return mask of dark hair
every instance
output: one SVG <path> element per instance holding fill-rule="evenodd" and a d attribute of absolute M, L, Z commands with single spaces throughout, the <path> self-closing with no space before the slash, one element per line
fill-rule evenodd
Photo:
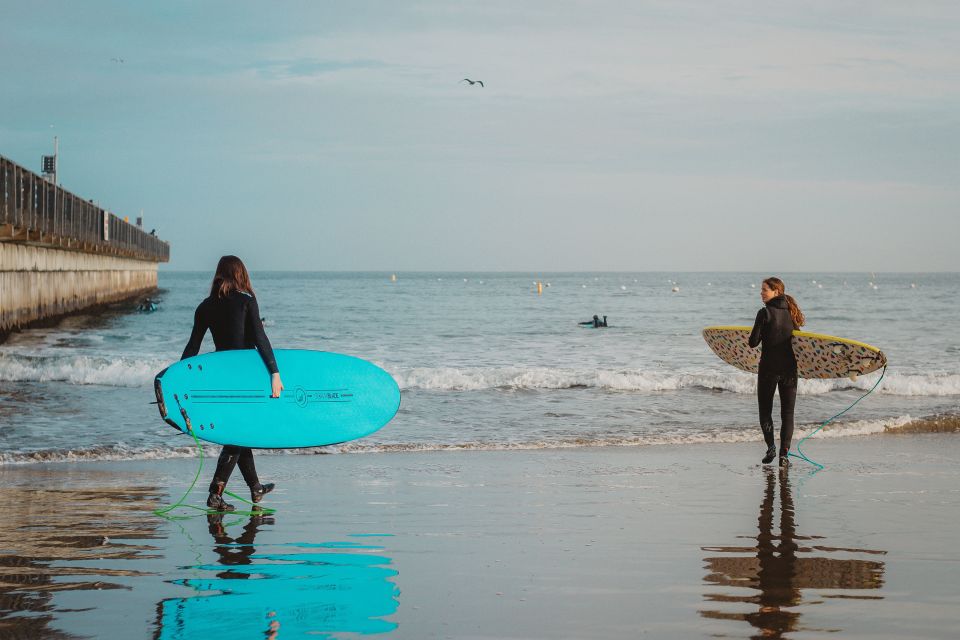
<path fill-rule="evenodd" d="M 238 291 L 254 295 L 248 272 L 240 258 L 232 255 L 222 256 L 218 263 L 211 287 L 210 297 L 224 298 L 234 291 Z"/>
<path fill-rule="evenodd" d="M 793 297 L 785 293 L 785 286 L 783 281 L 776 277 L 769 277 L 762 282 L 770 289 L 772 290 L 779 296 L 784 296 L 787 302 L 790 314 L 793 320 L 796 330 L 805 325 L 805 318 L 796 301 Z"/>

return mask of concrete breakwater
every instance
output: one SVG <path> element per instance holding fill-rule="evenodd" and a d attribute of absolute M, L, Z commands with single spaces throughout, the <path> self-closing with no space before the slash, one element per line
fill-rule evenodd
<path fill-rule="evenodd" d="M 118 301 L 145 294 L 157 287 L 157 264 L 145 261 L 10 243 L 0 241 L 0 337 L 13 330 L 41 320 L 64 315 L 94 306 Z"/>
<path fill-rule="evenodd" d="M 155 289 L 157 285 L 157 264 L 169 260 L 169 244 L 133 225 L 88 200 L 84 200 L 7 159 L 0 156 L 0 341 L 12 330 L 96 306 L 140 296 Z"/>

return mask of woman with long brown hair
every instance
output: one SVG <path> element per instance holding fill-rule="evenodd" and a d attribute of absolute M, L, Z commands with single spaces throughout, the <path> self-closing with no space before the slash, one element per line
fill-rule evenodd
<path fill-rule="evenodd" d="M 785 286 L 781 278 L 771 277 L 763 280 L 760 293 L 764 306 L 758 313 L 749 340 L 750 347 L 755 347 L 762 344 L 757 388 L 760 424 L 767 447 L 766 453 L 762 460 L 764 464 L 770 463 L 777 454 L 772 415 L 774 393 L 779 391 L 781 414 L 779 464 L 786 467 L 794 428 L 794 412 L 797 389 L 797 364 L 792 346 L 792 332 L 805 324 L 805 318 L 795 299 L 785 293 Z"/>
<path fill-rule="evenodd" d="M 209 295 L 196 309 L 192 333 L 181 359 L 197 355 L 206 331 L 210 330 L 217 351 L 257 348 L 271 381 L 271 398 L 279 398 L 283 387 L 271 345 L 264 331 L 257 302 L 246 267 L 238 257 L 229 255 L 221 258 L 218 264 Z M 252 502 L 257 503 L 275 487 L 273 483 L 260 484 L 250 447 L 224 445 L 209 490 L 207 507 L 220 511 L 231 511 L 235 508 L 224 501 L 222 495 L 233 469 L 238 463 L 243 477 L 250 489 Z"/>

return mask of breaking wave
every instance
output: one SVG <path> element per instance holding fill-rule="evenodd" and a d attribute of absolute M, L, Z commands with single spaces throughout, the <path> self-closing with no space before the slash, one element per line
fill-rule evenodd
<path fill-rule="evenodd" d="M 82 385 L 97 385 L 123 387 L 135 387 L 151 383 L 155 375 L 170 363 L 156 358 L 138 358 L 129 356 L 113 357 L 100 357 L 80 355 L 64 356 L 34 356 L 15 354 L 0 353 L 0 381 L 22 381 L 39 382 L 56 381 Z"/>
<path fill-rule="evenodd" d="M 418 389 L 437 391 L 477 391 L 495 389 L 526 390 L 591 388 L 614 391 L 655 392 L 699 389 L 754 394 L 757 376 L 737 371 L 723 372 L 673 373 L 662 371 L 583 369 L 536 367 L 493 367 L 489 368 L 418 368 L 402 369 L 391 372 L 403 390 Z M 960 374 L 911 375 L 895 373 L 888 373 L 878 389 L 879 393 L 908 396 L 939 396 L 960 395 Z M 800 380 L 799 390 L 800 394 L 815 395 L 844 390 L 868 390 L 876 383 L 879 372 L 856 379 Z"/>
<path fill-rule="evenodd" d="M 494 390 L 559 390 L 585 388 L 612 391 L 651 393 L 695 389 L 751 394 L 755 392 L 756 376 L 738 371 L 671 372 L 663 370 L 532 367 L 462 367 L 388 368 L 402 390 L 419 390 L 459 392 Z M 59 381 L 71 384 L 134 387 L 150 384 L 157 373 L 170 364 L 169 360 L 153 357 L 68 355 L 59 356 L 0 353 L 0 381 Z M 960 374 L 937 374 L 915 375 L 895 373 L 887 374 L 877 391 L 882 394 L 906 396 L 943 396 L 960 395 Z M 800 380 L 799 392 L 808 396 L 844 390 L 868 390 L 876 382 L 879 372 L 856 379 Z"/>

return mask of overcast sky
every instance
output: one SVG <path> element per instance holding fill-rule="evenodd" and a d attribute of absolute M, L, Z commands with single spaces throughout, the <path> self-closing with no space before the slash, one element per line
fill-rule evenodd
<path fill-rule="evenodd" d="M 172 269 L 212 269 L 221 253 L 236 253 L 254 269 L 342 270 L 606 270 L 895 271 L 960 270 L 960 2 L 701 2 L 667 1 L 287 2 L 27 2 L 0 0 L 0 154 L 34 170 L 60 136 L 62 186 L 132 219 L 143 210 L 147 226 L 172 243 Z M 459 82 L 466 77 L 483 80 L 485 87 Z"/>

